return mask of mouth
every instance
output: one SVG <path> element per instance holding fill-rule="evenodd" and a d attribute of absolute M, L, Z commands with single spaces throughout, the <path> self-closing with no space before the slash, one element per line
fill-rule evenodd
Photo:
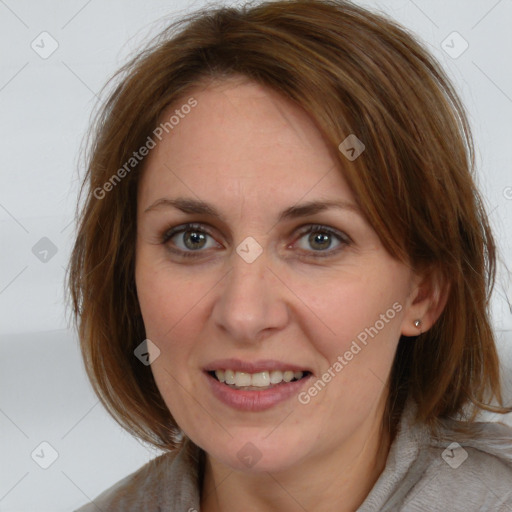
<path fill-rule="evenodd" d="M 250 361 L 233 358 L 214 361 L 208 364 L 203 370 L 208 388 L 216 399 L 233 409 L 243 412 L 261 412 L 277 406 L 296 397 L 313 377 L 312 370 L 302 365 L 296 365 L 289 362 L 268 359 L 264 360 Z"/>
<path fill-rule="evenodd" d="M 296 382 L 308 378 L 312 373 L 307 370 L 300 371 L 288 369 L 253 372 L 254 373 L 237 371 L 228 368 L 208 371 L 206 372 L 214 379 L 232 389 L 243 391 L 262 391 L 285 385 L 289 383 Z"/>

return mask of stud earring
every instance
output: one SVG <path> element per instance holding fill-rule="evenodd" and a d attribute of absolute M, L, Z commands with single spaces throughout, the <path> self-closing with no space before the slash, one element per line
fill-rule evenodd
<path fill-rule="evenodd" d="M 418 319 L 414 321 L 414 324 L 416 328 L 419 328 L 421 324 L 421 320 L 419 319 Z"/>

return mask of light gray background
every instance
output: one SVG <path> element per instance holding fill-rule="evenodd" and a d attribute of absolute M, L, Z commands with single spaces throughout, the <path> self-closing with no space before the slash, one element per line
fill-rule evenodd
<path fill-rule="evenodd" d="M 70 330 L 63 303 L 63 280 L 74 230 L 73 217 L 79 180 L 78 151 L 100 88 L 109 76 L 151 35 L 164 25 L 156 20 L 192 10 L 206 2 L 113 0 L 31 1 L 0 0 L 0 39 L 1 57 L 0 80 L 0 242 L 0 380 L 0 511 L 70 511 L 158 454 L 129 437 L 107 416 L 86 381 L 74 332 Z M 480 182 L 504 260 L 512 267 L 512 121 L 512 0 L 392 0 L 359 2 L 386 12 L 421 37 L 449 72 L 468 107 L 475 138 Z M 492 307 L 504 367 L 512 368 L 512 285 L 501 267 Z M 41 462 L 50 456 L 50 449 L 37 447 L 46 440 L 59 455 L 49 469 L 43 469 L 30 457 L 35 448 Z M 51 48 L 53 38 L 59 48 L 47 58 L 42 58 L 31 46 L 43 53 Z M 47 237 L 58 252 L 44 252 Z M 510 373 L 508 369 L 508 398 L 512 400 Z M 470 46 L 459 56 L 465 41 Z"/>

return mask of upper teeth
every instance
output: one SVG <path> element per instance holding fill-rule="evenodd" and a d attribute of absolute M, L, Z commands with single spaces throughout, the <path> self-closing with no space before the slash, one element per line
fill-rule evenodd
<path fill-rule="evenodd" d="M 283 381 L 287 382 L 291 382 L 294 378 L 298 380 L 302 378 L 304 374 L 301 370 L 295 372 L 290 370 L 282 372 L 278 370 L 253 373 L 240 372 L 231 370 L 227 370 L 216 370 L 215 374 L 218 380 L 227 384 L 234 385 L 238 387 L 246 387 L 250 386 L 261 387 L 266 387 L 272 384 L 278 384 Z"/>

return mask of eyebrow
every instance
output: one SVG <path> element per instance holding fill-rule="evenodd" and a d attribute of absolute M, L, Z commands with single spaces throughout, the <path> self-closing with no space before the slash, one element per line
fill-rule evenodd
<path fill-rule="evenodd" d="M 278 221 L 294 219 L 308 216 L 328 210 L 333 208 L 352 211 L 361 216 L 361 211 L 356 204 L 344 201 L 325 200 L 327 201 L 311 201 L 288 207 L 279 214 Z M 145 213 L 155 210 L 161 207 L 172 207 L 188 214 L 202 214 L 218 218 L 224 221 L 224 218 L 214 206 L 204 201 L 195 199 L 183 198 L 177 198 L 173 199 L 167 198 L 160 198 L 144 210 Z"/>

